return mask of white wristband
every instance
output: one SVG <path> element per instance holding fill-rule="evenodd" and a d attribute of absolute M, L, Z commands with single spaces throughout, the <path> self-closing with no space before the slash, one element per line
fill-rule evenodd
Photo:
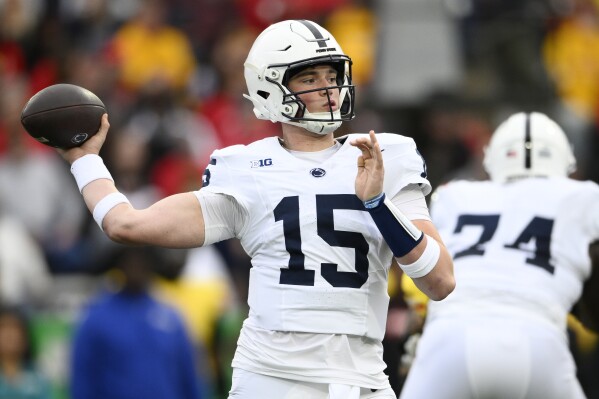
<path fill-rule="evenodd" d="M 103 228 L 102 226 L 103 220 L 109 211 L 117 205 L 123 203 L 130 203 L 126 196 L 119 192 L 114 192 L 104 197 L 98 202 L 94 208 L 93 213 L 93 217 L 96 222 L 99 226 L 103 232 Z"/>
<path fill-rule="evenodd" d="M 437 241 L 426 234 L 427 242 L 425 249 L 419 259 L 408 265 L 404 265 L 400 264 L 400 266 L 407 275 L 412 278 L 419 278 L 424 276 L 430 272 L 435 266 L 440 256 L 440 246 Z"/>
<path fill-rule="evenodd" d="M 95 180 L 102 179 L 108 179 L 114 181 L 110 173 L 104 164 L 102 159 L 100 156 L 93 154 L 87 154 L 73 162 L 71 166 L 71 172 L 75 178 L 80 192 L 81 192 L 86 185 Z"/>

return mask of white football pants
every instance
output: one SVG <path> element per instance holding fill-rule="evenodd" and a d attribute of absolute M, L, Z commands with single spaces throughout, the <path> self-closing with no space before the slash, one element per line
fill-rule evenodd
<path fill-rule="evenodd" d="M 374 391 L 368 388 L 361 388 L 338 384 L 331 384 L 313 383 L 279 378 L 253 373 L 242 369 L 234 368 L 233 372 L 232 385 L 228 399 L 396 399 L 396 395 L 391 388 Z"/>
<path fill-rule="evenodd" d="M 416 350 L 416 356 L 400 395 L 401 399 L 579 399 L 586 398 L 577 379 L 575 366 L 565 334 L 558 332 L 556 328 L 537 323 L 520 322 L 498 319 L 482 319 L 475 320 L 455 318 L 451 319 L 436 319 L 426 326 Z"/>

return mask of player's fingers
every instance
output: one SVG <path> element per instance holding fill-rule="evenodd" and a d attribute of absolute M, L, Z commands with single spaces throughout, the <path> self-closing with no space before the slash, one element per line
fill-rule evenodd
<path fill-rule="evenodd" d="M 362 155 L 367 159 L 371 159 L 375 158 L 376 152 L 374 145 L 374 143 L 377 143 L 375 134 L 373 130 L 371 130 L 368 137 L 361 137 L 356 139 L 351 142 L 351 146 L 352 145 L 358 148 L 362 151 Z M 374 141 L 371 139 L 374 138 Z"/>
<path fill-rule="evenodd" d="M 363 138 L 359 138 L 351 141 L 350 144 L 355 147 L 361 149 L 359 150 L 364 151 L 364 149 L 363 147 L 365 142 L 364 142 Z"/>
<path fill-rule="evenodd" d="M 357 147 L 364 145 L 370 148 L 372 147 L 370 137 L 366 136 L 361 136 L 363 137 L 359 137 L 352 140 L 351 144 Z"/>
<path fill-rule="evenodd" d="M 98 134 L 100 134 L 104 136 L 106 135 L 109 129 L 110 125 L 107 112 L 106 113 L 102 115 L 100 130 L 99 128 Z"/>
<path fill-rule="evenodd" d="M 374 130 L 370 130 L 369 135 L 370 141 L 372 146 L 371 155 L 372 153 L 372 158 L 375 160 L 377 167 L 382 167 L 382 153 L 380 149 L 380 145 L 376 137 Z"/>
<path fill-rule="evenodd" d="M 110 125 L 108 117 L 108 114 L 103 114 L 100 127 L 96 135 L 93 136 L 89 141 L 91 146 L 95 147 L 99 146 L 101 147 L 105 141 Z M 99 147 L 97 150 L 99 151 Z"/>
<path fill-rule="evenodd" d="M 364 168 L 365 166 L 365 160 L 363 156 L 361 154 L 357 159 L 357 164 L 358 168 Z"/>
<path fill-rule="evenodd" d="M 357 148 L 361 151 L 361 156 L 365 157 L 366 158 L 371 158 L 370 149 L 366 143 L 365 141 L 360 138 L 361 139 L 356 139 L 349 143 L 353 146 Z"/>
<path fill-rule="evenodd" d="M 369 135 L 369 139 L 370 145 L 373 151 L 377 149 L 377 148 L 380 149 L 380 146 L 374 130 L 370 130 Z"/>
<path fill-rule="evenodd" d="M 372 154 L 371 153 L 371 148 L 366 144 L 361 144 L 359 147 L 362 152 L 362 154 L 364 157 L 371 158 Z"/>
<path fill-rule="evenodd" d="M 370 130 L 369 133 L 369 135 L 370 143 L 371 141 L 373 148 L 375 144 L 379 142 L 378 141 L 376 137 L 375 131 L 374 130 Z"/>

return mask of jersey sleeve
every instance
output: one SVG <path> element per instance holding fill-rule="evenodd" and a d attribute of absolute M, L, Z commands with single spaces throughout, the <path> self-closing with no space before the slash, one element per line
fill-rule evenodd
<path fill-rule="evenodd" d="M 417 185 L 410 185 L 402 190 L 394 197 L 392 199 L 393 204 L 399 209 L 411 220 L 426 220 L 431 221 L 430 213 L 422 190 Z"/>
<path fill-rule="evenodd" d="M 382 133 L 377 136 L 383 153 L 385 172 L 384 192 L 390 197 L 394 197 L 402 189 L 410 185 L 416 185 L 421 188 L 424 195 L 428 195 L 431 191 L 431 185 L 427 178 L 427 173 L 426 164 L 423 158 L 419 152 L 413 139 L 400 135 L 388 133 Z"/>
<path fill-rule="evenodd" d="M 205 228 L 204 227 L 205 237 L 204 246 L 235 237 L 239 237 L 239 232 L 242 230 L 246 220 L 246 214 L 234 197 L 224 194 L 219 194 L 206 190 L 199 190 L 194 192 L 201 205 Z"/>
<path fill-rule="evenodd" d="M 205 170 L 203 175 L 202 190 L 216 194 L 224 194 L 232 197 L 236 199 L 244 209 L 247 209 L 247 202 L 243 195 L 243 182 L 248 179 L 243 169 L 239 167 L 236 155 L 245 147 L 237 144 L 236 146 L 228 147 L 224 149 L 214 151 L 210 158 L 210 162 Z"/>
<path fill-rule="evenodd" d="M 204 172 L 202 188 L 194 193 L 202 205 L 205 213 L 206 233 L 206 241 L 211 243 L 238 236 L 246 225 L 249 206 L 247 183 L 252 180 L 241 166 L 244 158 L 242 152 L 245 146 L 238 145 L 214 151 Z"/>
<path fill-rule="evenodd" d="M 586 181 L 581 185 L 581 189 L 576 192 L 566 199 L 562 215 L 567 216 L 562 219 L 578 220 L 584 227 L 585 232 L 591 242 L 599 240 L 599 185 L 590 181 Z M 581 215 L 580 210 L 584 210 L 581 217 L 575 218 L 575 215 Z M 567 214 L 572 212 L 572 216 Z"/>
<path fill-rule="evenodd" d="M 589 216 L 588 220 L 590 225 L 589 228 L 591 235 L 595 240 L 599 240 L 599 186 L 592 182 L 589 182 L 588 207 L 589 212 Z"/>

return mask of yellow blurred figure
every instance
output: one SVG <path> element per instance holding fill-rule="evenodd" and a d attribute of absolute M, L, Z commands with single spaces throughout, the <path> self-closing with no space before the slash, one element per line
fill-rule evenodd
<path fill-rule="evenodd" d="M 575 11 L 561 22 L 556 29 L 549 33 L 544 40 L 543 49 L 544 62 L 548 72 L 555 82 L 560 98 L 580 116 L 592 120 L 594 114 L 599 106 L 599 17 L 597 0 L 579 0 L 576 5 Z"/>
<path fill-rule="evenodd" d="M 428 297 L 418 289 L 411 278 L 404 274 L 402 274 L 401 281 L 401 287 L 404 297 L 404 299 L 409 306 L 416 314 L 424 319 L 426 313 L 426 309 L 428 301 Z"/>
<path fill-rule="evenodd" d="M 157 291 L 164 300 L 172 304 L 181 311 L 190 330 L 190 334 L 195 342 L 199 342 L 206 347 L 210 347 L 213 343 L 215 327 L 221 317 L 236 305 L 237 298 L 233 290 L 232 282 L 224 260 L 213 246 L 209 246 L 190 250 L 180 275 L 175 280 L 159 279 L 156 285 Z"/>
<path fill-rule="evenodd" d="M 573 331 L 576 337 L 576 345 L 579 350 L 583 353 L 589 353 L 593 351 L 597 346 L 599 342 L 599 335 L 591 330 L 585 327 L 576 317 L 569 313 L 567 321 L 568 327 L 571 331 Z"/>
<path fill-rule="evenodd" d="M 120 71 L 120 80 L 128 89 L 137 90 L 147 88 L 151 85 L 166 86 L 172 89 L 182 89 L 188 84 L 196 67 L 196 61 L 190 41 L 184 33 L 176 28 L 166 24 L 164 18 L 166 11 L 162 0 L 145 0 L 137 16 L 132 20 L 122 26 L 115 34 L 113 41 L 115 54 Z"/>
<path fill-rule="evenodd" d="M 371 79 L 375 68 L 376 52 L 377 21 L 375 15 L 372 10 L 366 7 L 355 4 L 350 4 L 341 7 L 332 12 L 326 22 L 326 27 L 336 39 L 346 54 L 350 56 L 354 62 L 352 67 L 353 79 L 355 85 L 364 85 L 369 83 Z"/>

